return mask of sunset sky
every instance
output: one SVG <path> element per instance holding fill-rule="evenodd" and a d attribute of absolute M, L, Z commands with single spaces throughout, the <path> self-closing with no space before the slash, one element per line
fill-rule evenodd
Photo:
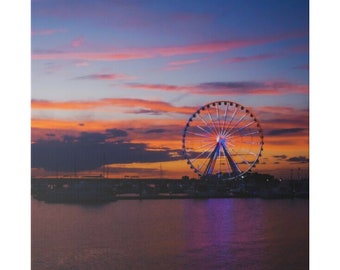
<path fill-rule="evenodd" d="M 286 178 L 308 177 L 309 158 L 309 1 L 299 0 L 280 1 L 250 0 L 176 1 L 128 0 L 74 1 L 54 0 L 49 1 L 31 0 L 31 177 L 90 175 L 102 173 L 104 163 L 111 177 L 122 177 L 126 176 L 180 178 L 184 175 L 196 177 L 182 156 L 182 133 L 188 118 L 204 104 L 221 100 L 234 101 L 251 110 L 260 122 L 264 133 L 264 148 L 260 162 L 253 171 Z"/>

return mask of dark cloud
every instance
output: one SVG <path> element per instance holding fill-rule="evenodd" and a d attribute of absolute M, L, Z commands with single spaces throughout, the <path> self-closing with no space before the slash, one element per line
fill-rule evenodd
<path fill-rule="evenodd" d="M 287 156 L 285 155 L 274 155 L 273 157 L 277 159 L 279 159 L 283 160 L 287 158 Z"/>
<path fill-rule="evenodd" d="M 110 135 L 110 137 L 115 137 L 113 138 L 120 137 L 124 137 L 128 136 L 128 133 L 126 131 L 119 129 L 113 128 L 115 129 L 108 129 L 107 128 L 106 133 Z"/>
<path fill-rule="evenodd" d="M 63 138 L 63 142 L 66 143 L 73 143 L 77 140 L 75 136 L 68 135 L 64 135 Z M 43 140 L 39 140 L 39 144 L 41 142 L 43 142 Z"/>
<path fill-rule="evenodd" d="M 46 136 L 49 137 L 54 137 L 57 136 L 53 133 L 46 133 Z"/>
<path fill-rule="evenodd" d="M 114 142 L 108 142 L 106 139 L 109 134 L 93 133 L 84 133 L 77 137 L 73 136 L 64 136 L 62 141 L 52 140 L 39 140 L 31 145 L 31 164 L 32 168 L 42 168 L 51 171 L 63 171 L 68 172 L 92 170 L 100 167 L 105 164 L 114 163 L 119 164 L 123 163 L 142 162 L 158 162 L 176 160 L 183 157 L 179 155 L 174 155 L 172 150 L 166 149 L 150 150 L 148 146 L 144 143 Z M 126 134 L 115 130 L 110 130 L 117 134 Z"/>
<path fill-rule="evenodd" d="M 299 156 L 297 157 L 293 157 L 286 160 L 290 162 L 304 163 L 308 163 L 309 161 L 309 159 L 303 156 Z"/>
<path fill-rule="evenodd" d="M 106 135 L 98 132 L 99 133 L 92 132 L 90 133 L 86 132 L 82 132 L 80 136 L 76 139 L 80 142 L 83 143 L 100 143 L 105 142 L 105 141 L 107 137 Z"/>
<path fill-rule="evenodd" d="M 130 111 L 130 113 L 137 114 L 147 114 L 156 115 L 160 115 L 164 112 L 160 111 L 147 109 L 139 109 L 141 110 L 136 110 Z"/>
<path fill-rule="evenodd" d="M 304 128 L 291 128 L 289 129 L 276 129 L 268 131 L 265 135 L 274 136 L 278 136 L 294 134 L 302 132 L 306 131 L 305 130 Z"/>
<path fill-rule="evenodd" d="M 148 129 L 145 133 L 147 134 L 154 133 L 163 133 L 167 131 L 164 129 L 151 129 L 149 131 Z"/>
<path fill-rule="evenodd" d="M 285 124 L 293 125 L 291 124 L 293 123 L 301 129 L 303 128 L 301 127 L 308 127 L 309 124 L 308 119 L 309 113 L 308 109 L 306 110 L 303 109 L 298 111 L 293 111 L 293 108 L 291 111 L 291 115 L 288 115 L 284 113 L 283 112 L 282 117 L 276 117 L 274 114 L 276 113 L 280 113 L 280 111 L 279 110 L 275 112 L 275 113 L 270 115 L 270 117 L 265 117 L 266 115 L 269 116 L 269 112 L 260 112 L 261 115 L 263 115 L 263 119 L 261 121 L 262 123 L 266 123 L 270 124 L 274 123 L 275 124 L 283 124 L 281 125 L 286 126 Z M 308 131 L 308 128 L 305 128 L 305 131 Z M 280 130 L 284 130 L 282 129 L 277 129 Z"/>
<path fill-rule="evenodd" d="M 131 83 L 126 85 L 131 88 L 150 90 L 156 90 L 176 92 L 181 91 L 189 92 L 192 94 L 205 94 L 207 93 L 215 95 L 221 95 L 225 94 L 232 95 L 247 94 L 280 95 L 278 94 L 297 93 L 295 92 L 307 94 L 308 93 L 308 89 L 306 85 L 297 85 L 282 81 L 256 82 L 258 81 L 231 81 L 227 82 L 219 81 L 214 82 L 208 82 L 192 85 L 181 85 L 159 84 L 153 84 Z"/>
<path fill-rule="evenodd" d="M 208 82 L 206 83 L 202 83 L 198 85 L 199 88 L 206 89 L 224 90 L 237 89 L 252 89 L 261 87 L 265 87 L 263 83 L 253 82 Z"/>

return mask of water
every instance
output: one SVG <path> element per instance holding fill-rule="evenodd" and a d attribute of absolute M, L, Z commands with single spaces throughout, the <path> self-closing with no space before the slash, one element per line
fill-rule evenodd
<path fill-rule="evenodd" d="M 32 263 L 32 270 L 81 270 L 163 269 L 183 269 L 187 270 L 214 269 L 281 270 L 279 269 L 300 270 L 309 269 L 309 201 L 303 199 L 283 200 L 241 199 L 217 199 L 195 200 L 187 199 L 165 200 L 135 200 L 119 201 L 103 205 L 91 206 L 56 204 L 47 204 L 32 199 L 31 215 L 32 219 L 31 249 Z"/>

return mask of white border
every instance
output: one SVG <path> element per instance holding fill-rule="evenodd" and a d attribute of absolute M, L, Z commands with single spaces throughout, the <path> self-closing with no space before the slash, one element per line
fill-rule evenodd
<path fill-rule="evenodd" d="M 338 198 L 340 190 L 339 183 L 339 174 L 337 170 L 339 166 L 339 142 L 340 134 L 338 125 L 339 105 L 338 94 L 340 90 L 339 83 L 339 50 L 340 46 L 339 29 L 339 5 L 337 1 L 322 1 L 312 0 L 310 4 L 310 122 L 310 265 L 310 269 L 339 269 L 340 262 L 338 256 L 338 250 L 340 223 L 338 204 Z"/>
<path fill-rule="evenodd" d="M 1 127 L 0 137 L 1 149 L 1 201 L 0 205 L 1 221 L 1 257 L 0 264 L 2 269 L 30 269 L 30 199 L 30 4 L 30 0 L 19 0 L 15 1 L 2 1 L 0 5 L 0 26 L 1 40 L 0 44 L 1 62 L 0 66 L 1 72 Z"/>

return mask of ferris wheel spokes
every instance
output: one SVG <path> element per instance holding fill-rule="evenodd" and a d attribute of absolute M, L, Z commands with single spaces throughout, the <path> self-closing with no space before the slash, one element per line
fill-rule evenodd
<path fill-rule="evenodd" d="M 211 132 L 210 134 L 215 134 L 215 131 L 213 130 L 212 129 L 209 125 L 203 118 L 200 114 L 201 113 L 197 113 L 202 122 L 204 123 L 206 127 L 208 127 Z"/>
<path fill-rule="evenodd" d="M 229 134 L 225 134 L 226 137 L 229 136 L 233 135 L 238 132 L 239 132 L 244 129 L 254 124 L 255 123 L 257 122 L 253 121 L 251 122 L 250 122 L 244 126 L 232 132 L 229 132 Z"/>

